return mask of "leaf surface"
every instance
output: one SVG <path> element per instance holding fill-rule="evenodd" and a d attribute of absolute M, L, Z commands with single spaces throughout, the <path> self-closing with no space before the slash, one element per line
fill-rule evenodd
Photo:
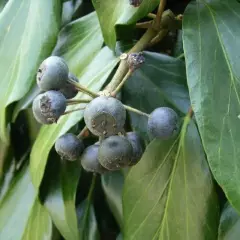
<path fill-rule="evenodd" d="M 212 171 L 215 178 L 224 191 L 232 205 L 240 212 L 240 163 L 239 158 L 240 130 L 239 125 L 240 121 L 239 117 L 240 111 L 240 70 L 239 66 L 240 62 L 240 55 L 238 50 L 240 47 L 239 37 L 240 38 L 239 26 L 240 16 L 240 3 L 235 0 L 223 1 L 225 0 L 215 0 L 209 1 L 200 0 L 189 5 L 184 15 L 183 30 L 184 49 L 187 68 L 188 83 L 192 105 L 194 111 L 206 154 Z"/>
<path fill-rule="evenodd" d="M 109 206 L 116 220 L 121 228 L 123 227 L 123 220 L 122 201 L 122 193 L 124 181 L 124 177 L 121 171 L 116 171 L 112 172 L 109 172 L 102 175 L 101 178 L 102 187 L 106 197 Z"/>
<path fill-rule="evenodd" d="M 3 11 L 0 14 L 0 57 L 1 55 L 0 67 L 0 138 L 5 142 L 9 141 L 9 136 L 7 128 L 8 122 L 7 118 L 8 109 L 7 107 L 12 103 L 22 98 L 28 91 L 35 80 L 35 75 L 39 65 L 44 58 L 49 56 L 56 42 L 60 22 L 61 8 L 60 0 L 26 0 L 22 1 L 16 0 L 9 0 Z"/>
<path fill-rule="evenodd" d="M 77 162 L 68 162 L 68 161 L 60 163 L 60 158 L 51 158 L 50 161 L 52 161 L 51 172 L 47 177 L 46 181 L 43 181 L 44 186 L 48 184 L 48 192 L 45 198 L 44 203 L 55 225 L 63 237 L 67 240 L 72 240 L 79 239 L 79 236 L 77 224 L 77 219 L 75 205 L 75 199 L 77 186 L 80 175 L 80 168 Z"/>
<path fill-rule="evenodd" d="M 153 140 L 147 148 L 140 162 L 130 170 L 125 180 L 123 195 L 124 235 L 125 240 L 133 239 L 140 240 L 150 239 L 157 240 L 177 239 L 182 240 L 193 240 L 211 239 L 213 240 L 217 238 L 218 218 L 218 202 L 209 168 L 205 156 L 197 129 L 193 121 L 186 116 L 180 136 L 176 139 L 165 141 Z"/>
<path fill-rule="evenodd" d="M 99 240 L 100 238 L 99 232 L 98 229 L 97 222 L 93 205 L 87 201 L 85 199 L 77 208 L 77 212 L 78 226 L 79 232 L 81 237 L 79 238 L 82 240 Z M 86 223 L 85 220 L 85 216 L 86 218 Z M 88 211 L 87 213 L 85 212 Z M 86 216 L 84 215 L 87 214 Z"/>
<path fill-rule="evenodd" d="M 115 29 L 117 25 L 127 25 L 135 23 L 140 19 L 147 15 L 149 13 L 159 4 L 159 0 L 143 0 L 142 4 L 137 9 L 129 4 L 129 0 L 114 0 L 116 1 L 108 0 L 92 0 L 92 2 L 96 11 L 97 12 L 101 27 L 105 42 L 111 49 L 115 48 L 117 38 Z"/>
<path fill-rule="evenodd" d="M 4 198 L 0 205 L 0 239 L 11 240 L 11 239 L 18 240 L 30 240 L 34 239 L 38 240 L 47 239 L 45 240 L 51 239 L 52 231 L 52 223 L 50 218 L 48 214 L 44 208 L 40 203 L 38 199 L 37 194 L 31 182 L 29 171 L 29 169 L 25 167 L 16 177 L 10 189 L 7 194 Z"/>
<path fill-rule="evenodd" d="M 240 216 L 236 211 L 230 204 L 226 204 L 221 215 L 219 227 L 219 231 L 218 240 L 236 240 L 239 238 L 240 234 Z"/>

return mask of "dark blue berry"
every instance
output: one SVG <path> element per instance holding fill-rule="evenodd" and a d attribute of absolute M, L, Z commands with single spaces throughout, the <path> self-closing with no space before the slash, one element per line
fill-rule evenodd
<path fill-rule="evenodd" d="M 37 83 L 40 89 L 44 91 L 53 90 L 58 90 L 65 86 L 66 82 L 67 84 L 69 70 L 67 65 L 63 59 L 59 57 L 55 56 L 50 56 L 42 62 L 38 70 L 37 75 Z"/>
<path fill-rule="evenodd" d="M 127 138 L 122 136 L 111 136 L 108 138 L 104 139 L 101 143 L 99 150 L 98 158 L 101 165 L 107 169 L 110 170 L 117 170 L 124 167 L 129 166 L 130 161 L 131 163 L 131 158 L 133 153 L 133 149 L 131 144 Z"/>
<path fill-rule="evenodd" d="M 148 122 L 148 130 L 151 135 L 156 138 L 163 139 L 169 139 L 175 136 L 179 133 L 180 125 L 180 121 L 179 117 L 176 112 L 172 109 L 167 107 L 161 107 L 156 109 L 150 114 Z"/>
<path fill-rule="evenodd" d="M 60 117 L 65 111 L 66 107 L 66 99 L 63 94 L 57 91 L 55 91 L 51 90 L 44 93 L 40 94 L 34 99 L 32 107 L 33 111 L 33 113 L 37 121 L 42 124 L 49 124 L 56 123 L 57 121 Z"/>
<path fill-rule="evenodd" d="M 73 161 L 78 159 L 82 153 L 84 149 L 84 145 L 82 140 L 77 138 L 78 137 L 71 133 L 68 133 L 63 135 L 60 138 L 59 137 L 55 143 L 55 149 L 62 159 L 67 159 L 65 160 Z"/>

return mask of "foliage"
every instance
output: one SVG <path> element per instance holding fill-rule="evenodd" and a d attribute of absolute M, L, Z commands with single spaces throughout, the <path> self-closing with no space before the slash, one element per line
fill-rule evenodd
<path fill-rule="evenodd" d="M 141 0 L 132 1 L 126 0 L 0 0 L 0 207 L 0 239 L 9 240 L 97 240 L 101 239 L 148 240 L 186 240 L 238 240 L 240 232 L 240 163 L 239 159 L 240 83 L 239 36 L 240 2 L 236 0 Z M 82 138 L 86 147 L 104 139 L 98 138 L 85 129 L 84 116 L 78 105 L 85 106 L 92 98 L 101 94 L 111 94 L 122 102 L 127 114 L 124 130 L 119 135 L 132 131 L 138 132 L 143 140 L 145 150 L 139 162 L 132 167 L 130 163 L 119 171 L 107 171 L 101 175 L 87 172 L 82 168 L 80 159 L 74 162 L 61 159 L 54 150 L 55 141 L 65 133 L 70 132 Z M 62 57 L 79 81 L 75 86 L 79 91 L 75 98 L 67 101 L 68 106 L 66 112 L 55 124 L 42 126 L 33 117 L 31 106 L 33 100 L 41 91 L 36 82 L 36 74 L 42 61 L 52 55 Z M 165 140 L 151 137 L 148 130 L 148 115 L 158 107 L 170 107 L 178 114 L 181 129 L 177 136 Z M 130 66 L 129 53 L 140 53 L 142 61 Z M 113 118 L 105 116 L 111 122 Z"/>

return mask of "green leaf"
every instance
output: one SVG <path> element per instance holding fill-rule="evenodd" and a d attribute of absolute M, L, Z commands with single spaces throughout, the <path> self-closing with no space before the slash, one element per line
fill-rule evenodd
<path fill-rule="evenodd" d="M 51 239 L 52 231 L 52 223 L 50 218 L 48 214 L 44 208 L 39 202 L 37 197 L 37 193 L 34 188 L 31 182 L 30 175 L 27 167 L 25 167 L 16 177 L 10 189 L 5 197 L 1 203 L 0 208 L 0 239 L 10 239 L 19 240 L 26 239 L 33 240 Z"/>
<path fill-rule="evenodd" d="M 73 1 L 75 0 L 70 0 L 68 1 L 67 1 L 63 3 L 62 16 L 62 26 L 63 26 L 69 23 L 71 20 L 74 14 L 76 14 L 77 10 L 79 9 L 82 4 L 83 1 L 81 0 Z"/>
<path fill-rule="evenodd" d="M 185 56 L 187 67 L 188 84 L 190 92 L 190 97 L 203 143 L 212 172 L 217 181 L 224 191 L 232 205 L 240 211 L 240 188 L 238 187 L 240 182 L 240 176 L 237 172 L 240 170 L 239 153 L 238 147 L 240 143 L 239 115 L 240 113 L 240 83 L 239 52 L 235 50 L 240 48 L 240 41 L 239 43 L 240 32 L 238 31 L 240 18 L 239 14 L 240 10 L 240 4 L 235 0 L 223 1 L 225 0 L 213 1 L 207 1 L 199 0 L 195 3 L 190 4 L 184 15 L 183 34 Z"/>
<path fill-rule="evenodd" d="M 97 222 L 93 205 L 88 202 L 85 199 L 77 208 L 78 227 L 81 237 L 80 240 L 98 240 L 100 239 L 99 230 L 98 232 Z M 87 221 L 88 222 L 84 223 L 84 218 L 86 211 L 87 208 L 89 208 L 87 215 Z"/>
<path fill-rule="evenodd" d="M 189 94 L 186 85 L 185 65 L 183 61 L 161 54 L 156 53 L 144 52 L 145 62 L 139 69 L 134 72 L 133 76 L 129 79 L 125 85 L 123 93 L 123 102 L 131 106 L 148 113 L 152 112 L 155 108 L 163 106 L 168 106 L 177 110 L 181 114 L 186 114 L 190 106 Z M 130 113 L 132 127 L 146 138 L 147 138 L 147 117 L 140 117 L 134 113 Z"/>
<path fill-rule="evenodd" d="M 123 174 L 119 171 L 114 171 L 116 172 L 112 172 L 106 173 L 101 176 L 101 180 L 102 186 L 104 192 L 109 206 L 114 216 L 118 223 L 121 228 L 123 227 L 123 221 L 122 202 L 122 192 L 124 180 Z"/>
<path fill-rule="evenodd" d="M 159 0 L 143 0 L 142 4 L 137 9 L 129 4 L 129 0 L 114 0 L 116 1 L 108 0 L 91 0 L 97 13 L 106 45 L 113 49 L 115 48 L 117 38 L 115 29 L 117 25 L 127 25 L 136 23 L 140 19 L 147 15 L 149 13 L 159 4 Z"/>
<path fill-rule="evenodd" d="M 0 13 L 2 11 L 6 4 L 8 0 L 0 0 Z"/>
<path fill-rule="evenodd" d="M 101 49 L 101 45 L 103 44 L 100 29 L 97 20 L 96 15 L 91 14 L 75 22 L 71 26 L 67 26 L 62 31 L 56 48 L 55 53 L 60 53 L 66 60 L 69 65 L 70 70 L 78 76 L 80 83 L 93 91 L 97 91 L 101 88 L 116 65 L 118 60 L 107 47 Z M 66 132 L 83 118 L 83 111 L 77 111 L 61 118 L 58 123 L 50 126 L 44 126 L 42 127 L 31 152 L 30 163 L 31 173 L 34 186 L 39 187 L 43 176 L 49 153 L 57 138 Z M 79 93 L 76 99 L 85 98 L 83 94 Z M 78 106 L 73 106 L 68 109 L 78 108 Z M 69 34 L 66 36 L 66 31 Z"/>
<path fill-rule="evenodd" d="M 223 210 L 220 221 L 219 230 L 218 240 L 236 240 L 239 238 L 240 234 L 240 216 L 232 206 L 228 204 L 227 203 Z"/>
<path fill-rule="evenodd" d="M 156 240 L 177 239 L 181 240 L 190 239 L 198 240 L 207 239 L 215 240 L 217 236 L 217 231 L 219 218 L 218 213 L 218 203 L 211 174 L 208 166 L 197 129 L 193 121 L 187 116 L 184 122 L 180 136 L 176 139 L 165 141 L 154 140 L 147 148 L 140 162 L 130 170 L 125 180 L 123 196 L 124 230 L 124 240 L 133 239 L 141 240 L 150 239 Z"/>
<path fill-rule="evenodd" d="M 36 83 L 20 101 L 18 101 L 18 102 L 14 108 L 12 119 L 13 122 L 15 122 L 19 113 L 23 110 L 30 107 L 32 103 L 32 102 L 37 95 L 41 92 Z"/>
<path fill-rule="evenodd" d="M 23 1 L 15 0 L 10 0 L 0 15 L 0 56 L 1 54 L 0 69 L 0 138 L 5 142 L 9 141 L 9 136 L 7 127 L 8 123 L 7 118 L 7 107 L 12 103 L 22 98 L 29 90 L 35 80 L 35 74 L 41 61 L 50 54 L 55 44 L 57 36 L 60 21 L 61 5 L 59 0 L 27 0 Z"/>
<path fill-rule="evenodd" d="M 22 239 L 27 240 L 40 240 L 47 239 L 51 240 L 52 232 L 52 222 L 50 217 L 46 209 L 40 204 L 38 199 L 36 199 L 35 203 L 34 203 L 30 217 L 29 217 L 27 226 L 26 226 L 24 234 Z"/>
<path fill-rule="evenodd" d="M 50 159 L 52 167 L 50 176 L 47 177 L 46 181 L 43 181 L 43 187 L 47 187 L 47 195 L 45 198 L 44 203 L 55 225 L 63 237 L 67 240 L 72 240 L 79 239 L 78 229 L 77 224 L 77 219 L 75 205 L 75 198 L 77 186 L 79 180 L 80 172 L 80 167 L 77 162 L 70 162 L 66 161 L 61 164 L 59 158 L 52 158 Z"/>

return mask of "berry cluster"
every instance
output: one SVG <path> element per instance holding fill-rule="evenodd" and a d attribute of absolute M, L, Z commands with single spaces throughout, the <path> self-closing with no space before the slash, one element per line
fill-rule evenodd
<path fill-rule="evenodd" d="M 67 100 L 76 96 L 78 92 L 74 85 L 70 84 L 68 80 L 70 79 L 73 81 L 77 82 L 78 80 L 73 74 L 69 72 L 68 66 L 62 58 L 55 56 L 51 56 L 43 61 L 38 70 L 37 75 L 37 82 L 39 89 L 45 92 L 40 94 L 33 100 L 33 113 L 37 121 L 42 124 L 49 124 L 56 123 L 60 116 L 64 114 L 67 106 Z"/>
<path fill-rule="evenodd" d="M 104 91 L 99 94 L 94 93 L 80 86 L 78 79 L 73 74 L 69 72 L 68 66 L 62 58 L 55 56 L 51 56 L 42 62 L 37 73 L 37 83 L 40 89 L 45 92 L 41 93 L 34 99 L 32 107 L 36 120 L 42 124 L 54 124 L 64 114 L 69 100 L 77 95 L 79 90 L 92 97 L 92 100 L 85 101 L 87 104 L 84 111 L 84 120 L 87 128 L 91 133 L 99 138 L 99 141 L 85 149 L 83 141 L 80 136 L 76 136 L 71 133 L 67 133 L 58 138 L 55 144 L 55 149 L 61 158 L 71 161 L 80 160 L 82 167 L 87 171 L 100 173 L 101 174 L 107 171 L 114 171 L 119 169 L 137 164 L 141 157 L 144 151 L 144 144 L 137 132 L 125 132 L 124 127 L 126 119 L 126 110 L 135 110 L 132 108 L 124 105 L 115 97 L 117 92 L 111 93 Z M 179 131 L 180 127 L 180 123 L 178 115 L 173 109 L 166 107 L 161 107 L 156 109 L 149 115 L 136 109 L 135 112 L 142 114 L 148 117 L 148 131 L 153 137 L 165 140 L 174 137 Z M 127 62 L 129 66 L 129 71 L 133 72 L 143 64 L 145 60 L 142 54 L 133 53 L 128 56 Z M 78 100 L 71 101 L 79 102 Z"/>

